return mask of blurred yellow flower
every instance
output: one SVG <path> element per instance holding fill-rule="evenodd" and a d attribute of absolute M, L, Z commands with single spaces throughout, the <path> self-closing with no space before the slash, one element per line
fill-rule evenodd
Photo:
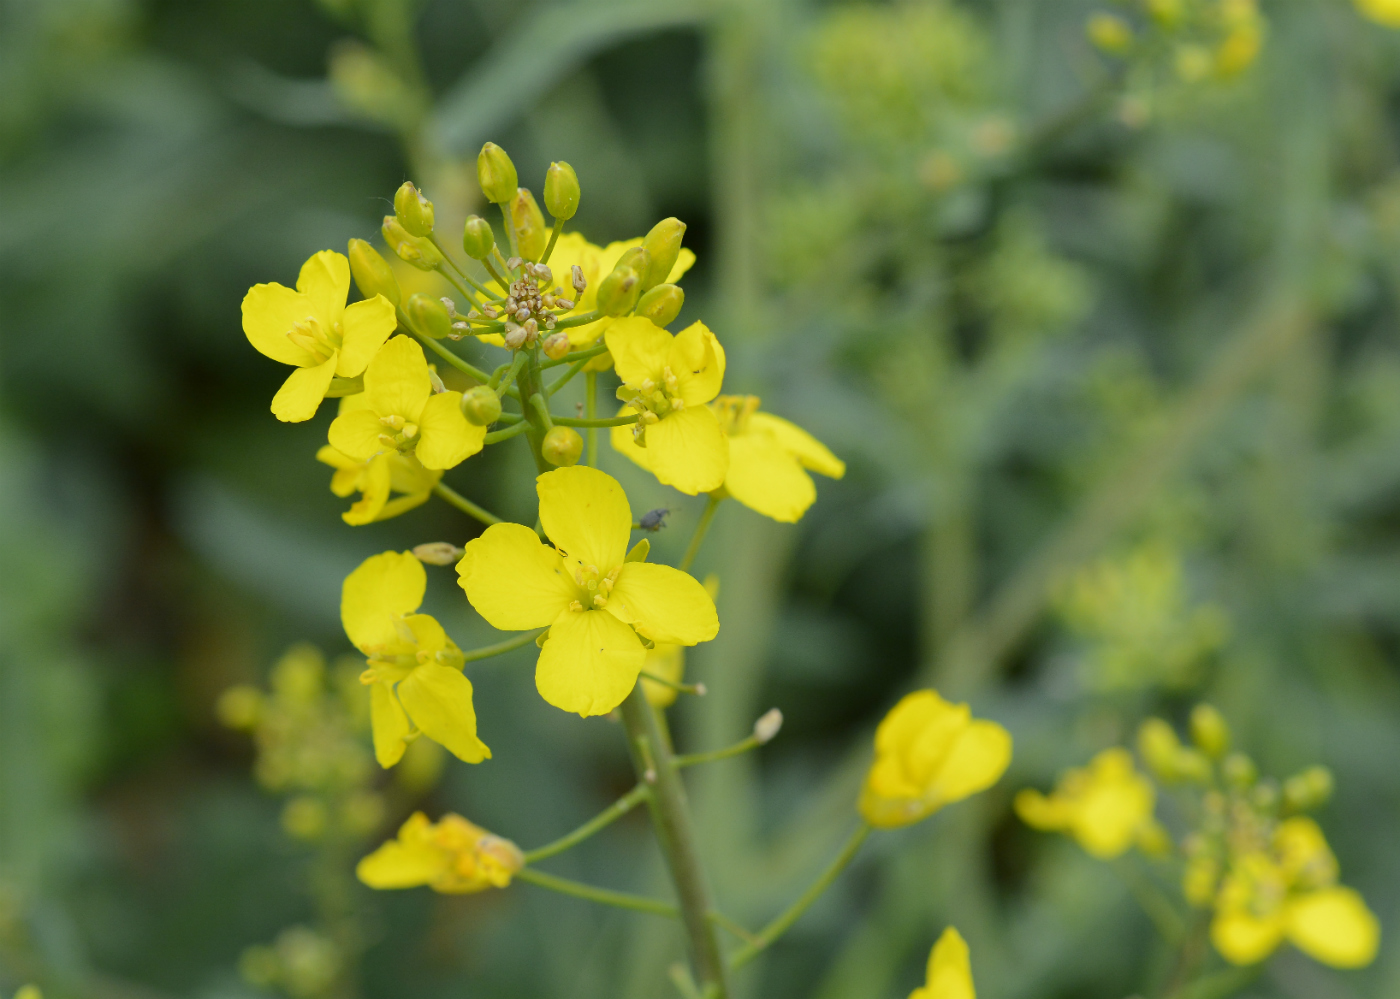
<path fill-rule="evenodd" d="M 711 404 L 729 441 L 729 464 L 724 483 L 724 491 L 744 505 L 779 522 L 792 523 L 800 519 L 816 498 L 816 489 L 808 470 L 839 480 L 845 473 L 845 464 L 817 439 L 789 421 L 758 410 L 760 400 L 755 396 L 720 396 Z"/>
<path fill-rule="evenodd" d="M 605 714 L 621 703 L 635 686 L 647 654 L 644 642 L 689 646 L 712 639 L 720 627 L 712 599 L 698 581 L 676 568 L 626 559 L 633 517 L 623 489 L 613 478 L 591 467 L 574 466 L 543 473 L 537 477 L 540 522 L 555 548 L 542 543 L 533 531 L 519 524 L 494 524 L 467 545 L 458 566 L 459 581 L 473 607 L 494 627 L 507 631 L 549 627 L 537 664 L 536 681 L 540 694 L 552 705 L 583 716 Z"/>
<path fill-rule="evenodd" d="M 909 999 L 975 999 L 975 991 L 970 968 L 969 950 L 965 941 L 954 927 L 947 927 L 932 949 L 928 960 L 926 984 L 911 993 Z"/>
<path fill-rule="evenodd" d="M 350 458 L 365 461 L 381 453 L 413 453 L 426 469 L 449 469 L 482 449 L 486 428 L 468 423 L 461 411 L 461 393 L 449 391 L 435 392 L 427 363 L 420 344 L 406 336 L 395 336 L 376 353 L 364 372 L 364 401 L 342 409 L 329 428 L 328 443 Z"/>
<path fill-rule="evenodd" d="M 342 623 L 349 638 L 368 658 L 368 667 L 360 676 L 361 683 L 371 686 L 371 719 L 376 758 L 383 767 L 393 766 L 402 757 L 407 742 L 420 731 L 466 762 L 476 763 L 491 757 L 490 749 L 477 737 L 472 684 L 462 673 L 463 655 L 432 616 L 415 613 L 426 592 L 426 574 L 421 562 L 410 553 L 390 552 L 369 558 L 344 581 L 341 606 Z"/>
<path fill-rule="evenodd" d="M 945 806 L 993 786 L 1005 771 L 1011 759 L 1012 741 L 1010 734 L 997 723 L 972 718 L 967 704 L 949 704 L 931 689 L 907 694 L 879 724 L 875 738 L 875 758 L 862 789 L 859 808 L 866 821 L 878 828 L 893 828 L 915 823 Z"/>
<path fill-rule="evenodd" d="M 334 468 L 330 488 L 335 495 L 343 498 L 358 492 L 363 494 L 341 517 L 347 524 L 358 526 L 391 518 L 419 506 L 429 498 L 443 472 L 424 468 L 415 455 L 394 451 L 376 455 L 367 460 L 355 460 L 329 444 L 321 447 L 316 454 L 317 460 Z M 342 399 L 340 411 L 368 406 L 364 393 Z M 391 500 L 391 493 L 401 494 Z"/>
<path fill-rule="evenodd" d="M 642 669 L 645 673 L 679 684 L 683 680 L 685 662 L 684 647 L 670 644 L 659 644 L 647 651 Z M 677 689 L 643 677 L 641 681 L 646 699 L 655 707 L 662 708 L 670 706 L 676 699 L 679 693 Z"/>
<path fill-rule="evenodd" d="M 386 842 L 359 862 L 355 873 L 364 884 L 377 889 L 394 889 L 427 886 L 438 892 L 458 894 L 478 892 L 490 888 L 504 888 L 524 865 L 523 854 L 513 842 L 491 834 L 456 814 L 447 814 L 435 825 L 421 812 L 415 812 L 400 828 L 397 838 Z"/>
<path fill-rule="evenodd" d="M 335 377 L 357 377 L 396 327 L 395 306 L 382 296 L 345 306 L 351 280 L 348 260 L 340 253 L 328 250 L 313 255 L 301 268 L 295 291 L 277 283 L 254 285 L 242 302 L 243 329 L 250 343 L 267 357 L 297 367 L 272 399 L 271 410 L 280 421 L 299 422 L 312 418 Z"/>
<path fill-rule="evenodd" d="M 1388 27 L 1400 28 L 1400 0 L 1354 0 L 1356 7 L 1361 14 L 1375 22 Z"/>
<path fill-rule="evenodd" d="M 1137 843 L 1155 846 L 1161 839 L 1154 817 L 1155 789 L 1149 780 L 1135 770 L 1131 755 L 1121 747 L 1101 751 L 1086 767 L 1070 769 L 1062 778 L 1049 797 L 1029 788 L 1018 793 L 1014 803 L 1017 814 L 1030 826 L 1045 831 L 1061 831 L 1073 836 L 1088 853 L 1103 860 L 1120 856 Z"/>
<path fill-rule="evenodd" d="M 698 321 L 675 336 L 642 317 L 631 317 L 617 320 L 606 332 L 606 341 L 622 385 L 617 394 L 625 403 L 621 415 L 640 413 L 637 424 L 612 428 L 611 438 L 614 448 L 654 474 L 658 480 L 690 495 L 713 491 L 723 485 L 729 462 L 729 444 L 715 412 L 707 405 L 720 391 L 726 364 L 724 350 L 712 332 Z"/>

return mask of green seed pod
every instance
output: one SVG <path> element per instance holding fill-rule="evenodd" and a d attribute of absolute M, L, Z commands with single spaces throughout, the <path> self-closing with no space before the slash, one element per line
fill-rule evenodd
<path fill-rule="evenodd" d="M 518 253 L 524 258 L 533 261 L 539 261 L 548 242 L 549 232 L 545 225 L 543 216 L 531 192 L 525 188 L 519 188 L 510 206 L 511 216 L 515 227 Z"/>
<path fill-rule="evenodd" d="M 648 318 L 657 326 L 664 327 L 675 320 L 681 309 L 684 301 L 684 293 L 679 286 L 672 284 L 659 284 L 641 296 L 636 306 L 636 314 Z"/>
<path fill-rule="evenodd" d="M 382 295 L 397 307 L 401 302 L 401 292 L 391 267 L 369 242 L 352 237 L 349 241 L 348 256 L 351 272 L 358 290 L 365 299 L 371 299 L 378 295 Z"/>
<path fill-rule="evenodd" d="M 489 256 L 495 244 L 494 232 L 489 222 L 480 216 L 473 215 L 468 217 L 464 226 L 463 243 L 464 252 L 472 259 L 483 260 Z"/>
<path fill-rule="evenodd" d="M 551 464 L 557 466 L 571 466 L 577 463 L 582 455 L 584 443 L 580 434 L 573 427 L 555 426 L 546 434 L 541 446 L 542 455 Z"/>
<path fill-rule="evenodd" d="M 1177 735 L 1168 723 L 1158 718 L 1149 718 L 1141 724 L 1138 734 L 1138 750 L 1146 765 L 1159 779 L 1168 782 L 1178 779 L 1176 764 L 1181 747 Z"/>
<path fill-rule="evenodd" d="M 442 255 L 430 241 L 420 239 L 409 234 L 395 216 L 385 216 L 381 231 L 388 246 L 404 261 L 421 270 L 428 271 L 435 270 L 443 261 Z"/>
<path fill-rule="evenodd" d="M 495 422 L 500 417 L 502 410 L 500 399 L 495 390 L 485 385 L 480 385 L 470 389 L 462 395 L 461 409 L 468 422 L 478 426 L 487 426 Z"/>
<path fill-rule="evenodd" d="M 622 316 L 631 311 L 637 300 L 639 289 L 639 277 L 631 267 L 619 266 L 603 279 L 598 288 L 597 297 L 597 307 L 605 315 L 615 317 Z"/>
<path fill-rule="evenodd" d="M 452 322 L 448 312 L 441 300 L 422 292 L 411 295 L 405 306 L 405 311 L 415 330 L 419 333 L 434 339 L 441 339 L 452 333 Z"/>
<path fill-rule="evenodd" d="M 394 200 L 396 217 L 407 232 L 416 237 L 427 237 L 434 229 L 434 206 L 412 183 L 406 181 L 397 191 Z"/>
<path fill-rule="evenodd" d="M 567 221 L 575 215 L 579 204 L 581 194 L 580 187 L 575 171 L 567 162 L 552 162 L 547 171 L 544 188 L 545 205 L 551 216 L 557 220 Z"/>
<path fill-rule="evenodd" d="M 518 185 L 518 176 L 514 164 L 502 148 L 491 142 L 486 142 L 478 156 L 477 169 L 479 184 L 487 200 L 496 204 L 507 204 L 515 196 Z"/>
<path fill-rule="evenodd" d="M 1220 759 L 1228 751 L 1230 742 L 1230 730 L 1222 714 L 1214 707 L 1204 702 L 1193 707 L 1190 718 L 1190 729 L 1193 742 L 1208 756 L 1214 759 Z"/>
<path fill-rule="evenodd" d="M 642 290 L 645 291 L 666 281 L 678 258 L 686 225 L 672 216 L 656 224 L 644 239 L 643 246 L 648 252 L 650 259 L 649 267 L 642 276 Z"/>

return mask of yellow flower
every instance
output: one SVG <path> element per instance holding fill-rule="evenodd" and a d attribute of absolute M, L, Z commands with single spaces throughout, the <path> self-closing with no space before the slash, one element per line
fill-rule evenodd
<path fill-rule="evenodd" d="M 336 375 L 348 378 L 358 376 L 396 327 L 395 306 L 382 296 L 345 306 L 351 280 L 348 261 L 342 254 L 327 250 L 314 255 L 302 266 L 295 291 L 277 283 L 254 285 L 242 302 L 243 329 L 250 343 L 267 357 L 297 367 L 271 401 L 271 410 L 279 420 L 297 423 L 312 418 Z"/>
<path fill-rule="evenodd" d="M 442 474 L 440 470 L 426 470 L 415 456 L 394 451 L 376 455 L 368 460 L 355 460 L 330 445 L 324 445 L 316 453 L 317 460 L 334 468 L 330 488 L 335 495 L 344 498 L 358 491 L 363 495 L 341 517 L 348 524 L 357 526 L 391 518 L 419 506 L 427 500 Z M 365 405 L 364 393 L 342 398 L 340 411 Z M 390 500 L 391 493 L 402 494 Z"/>
<path fill-rule="evenodd" d="M 975 991 L 970 968 L 969 951 L 966 943 L 955 928 L 947 927 L 932 949 L 928 960 L 926 984 L 911 993 L 909 999 L 975 999 Z"/>
<path fill-rule="evenodd" d="M 638 424 L 612 428 L 612 445 L 668 485 L 690 495 L 713 491 L 723 485 L 729 462 L 729 443 L 713 410 L 706 405 L 720 393 L 725 367 L 725 353 L 714 334 L 699 321 L 674 336 L 640 316 L 617 320 L 606 332 L 606 341 L 623 385 L 617 394 L 625 403 L 621 414 L 640 413 Z"/>
<path fill-rule="evenodd" d="M 625 252 L 642 244 L 642 237 L 608 244 L 602 248 L 590 243 L 577 233 L 561 235 L 548 261 L 557 282 L 569 295 L 572 265 L 578 264 L 588 284 L 581 296 L 577 296 L 575 307 L 568 315 L 580 315 L 596 309 L 596 293 L 601 280 L 613 270 Z M 576 347 L 586 346 L 592 343 L 618 320 L 611 318 L 603 318 L 592 323 L 567 329 L 570 343 Z M 683 247 L 665 283 L 677 283 L 695 262 L 695 254 Z"/>
<path fill-rule="evenodd" d="M 1400 0 L 1355 0 L 1355 6 L 1364 16 L 1379 24 L 1389 27 L 1400 28 Z"/>
<path fill-rule="evenodd" d="M 967 704 L 949 704 L 931 689 L 907 694 L 879 724 L 875 738 L 875 758 L 862 790 L 859 807 L 866 821 L 879 828 L 893 828 L 915 823 L 945 806 L 993 786 L 1004 772 L 1011 760 L 1012 742 L 1010 734 L 997 723 L 972 718 Z"/>
<path fill-rule="evenodd" d="M 622 489 L 613 478 L 591 467 L 573 466 L 542 473 L 537 479 L 540 521 L 554 547 L 543 544 L 532 530 L 517 524 L 495 524 L 467 544 L 457 572 L 470 603 L 492 626 L 506 631 L 550 627 L 535 669 L 537 688 L 547 703 L 582 716 L 605 714 L 622 702 L 635 685 L 647 654 L 643 642 L 689 646 L 714 638 L 719 626 L 713 600 L 697 580 L 675 568 L 626 559 L 633 515 Z"/>
<path fill-rule="evenodd" d="M 370 361 L 364 373 L 364 401 L 343 408 L 328 430 L 329 443 L 348 457 L 364 461 L 382 453 L 414 453 L 425 469 L 449 469 L 482 449 L 486 427 L 471 425 L 460 411 L 461 394 L 453 391 L 434 392 L 430 372 L 419 343 L 406 336 L 397 336 L 388 341 Z"/>
<path fill-rule="evenodd" d="M 491 757 L 490 749 L 477 737 L 471 682 L 462 674 L 463 655 L 432 616 L 415 613 L 426 592 L 426 574 L 421 562 L 410 553 L 386 552 L 367 559 L 344 581 L 340 616 L 348 637 L 368 658 L 368 667 L 360 676 L 361 683 L 371 686 L 371 718 L 376 758 L 383 767 L 393 766 L 403 755 L 407 742 L 421 732 L 466 762 L 475 763 Z"/>
<path fill-rule="evenodd" d="M 1088 853 L 1103 860 L 1120 856 L 1136 843 L 1156 841 L 1158 827 L 1154 819 L 1155 790 L 1151 782 L 1135 770 L 1131 755 L 1125 750 L 1117 747 L 1101 751 L 1085 768 L 1072 768 L 1062 777 L 1053 793 L 1048 797 L 1030 789 L 1022 790 L 1015 798 L 1015 809 L 1024 822 L 1040 830 L 1065 832 L 1073 836 Z"/>
<path fill-rule="evenodd" d="M 364 884 L 377 889 L 400 889 L 426 885 L 441 893 L 474 893 L 490 888 L 504 888 L 524 865 L 522 853 L 514 843 L 491 834 L 456 814 L 447 814 L 435 825 L 421 812 L 415 812 L 400 828 L 397 839 L 388 841 L 360 861 L 356 869 L 357 876 Z"/>
<path fill-rule="evenodd" d="M 723 490 L 744 505 L 779 522 L 792 523 L 799 519 L 816 499 L 816 489 L 808 470 L 836 479 L 844 477 L 845 464 L 820 442 L 805 431 L 788 421 L 758 410 L 760 400 L 755 396 L 720 396 L 711 404 L 729 441 L 729 463 Z"/>
<path fill-rule="evenodd" d="M 1268 849 L 1252 849 L 1233 857 L 1216 900 L 1216 912 L 1211 927 L 1211 938 L 1217 950 L 1230 962 L 1244 966 L 1264 960 L 1286 939 L 1318 961 L 1338 968 L 1357 968 L 1370 964 L 1379 949 L 1379 923 L 1357 891 L 1336 885 L 1337 863 L 1320 829 L 1311 819 L 1295 816 L 1277 827 Z"/>

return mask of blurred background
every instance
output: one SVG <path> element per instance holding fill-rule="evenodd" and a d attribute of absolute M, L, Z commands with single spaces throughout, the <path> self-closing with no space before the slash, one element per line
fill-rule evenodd
<path fill-rule="evenodd" d="M 1169 956 L 1131 894 L 1144 869 L 1108 866 L 1014 818 L 1010 797 L 1124 739 L 1152 712 L 1178 721 L 1201 698 L 1224 710 L 1239 746 L 1279 778 L 1315 762 L 1333 768 L 1338 790 L 1318 821 L 1390 935 L 1372 968 L 1342 973 L 1282 952 L 1247 995 L 1312 998 L 1400 995 L 1400 766 L 1400 36 L 1343 0 L 1262 0 L 1258 58 L 1209 0 L 1169 32 L 1134 3 L 1004 0 L 851 4 L 800 0 L 0 0 L 0 839 L 0 992 L 33 979 L 61 999 L 662 996 L 680 939 L 669 924 L 520 886 L 488 894 L 372 893 L 349 879 L 352 862 L 414 809 L 458 812 L 530 849 L 568 831 L 632 785 L 615 725 L 563 715 L 536 696 L 525 651 L 470 667 L 490 762 L 473 767 L 423 751 L 386 776 L 365 757 L 364 695 L 337 618 L 340 580 L 369 553 L 473 536 L 476 526 L 436 500 L 387 523 L 348 528 L 316 452 L 332 414 L 282 426 L 267 411 L 284 371 L 248 346 L 238 304 L 253 282 L 292 282 L 306 256 L 375 233 L 403 179 L 422 184 L 449 232 L 475 205 L 474 154 L 485 139 L 503 144 L 537 193 L 550 159 L 572 162 L 584 187 L 576 228 L 600 245 L 678 215 L 697 258 L 681 323 L 704 317 L 730 351 L 726 386 L 807 427 L 850 464 L 796 527 L 726 504 L 696 569 L 719 578 L 722 633 L 686 666 L 712 693 L 678 706 L 674 726 L 686 749 L 725 745 L 776 704 L 788 725 L 763 752 L 691 774 L 716 892 L 734 917 L 758 926 L 798 891 L 847 836 L 875 721 L 908 688 L 932 684 L 1013 730 L 1017 756 L 998 788 L 917 827 L 882 836 L 772 953 L 740 978 L 741 995 L 846 999 L 906 996 L 936 935 L 951 922 L 969 939 L 979 991 L 992 999 L 1145 995 Z M 633 891 L 666 890 L 645 820 L 636 815 L 552 863 L 558 873 Z M 507 444 L 448 473 L 452 487 L 508 517 L 533 514 L 525 449 Z M 660 556 L 677 558 L 704 504 L 658 485 L 604 448 L 637 509 L 671 508 Z M 463 648 L 491 640 L 445 570 L 430 569 L 428 606 Z M 1096 10 L 1115 10 L 1139 35 L 1129 58 L 1084 29 Z M 272 679 L 255 740 L 230 725 L 253 717 L 222 692 Z"/>

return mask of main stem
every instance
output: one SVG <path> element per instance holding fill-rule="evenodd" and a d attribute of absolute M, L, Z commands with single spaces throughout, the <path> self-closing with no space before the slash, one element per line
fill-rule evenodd
<path fill-rule="evenodd" d="M 647 701 L 640 682 L 620 708 L 628 736 L 629 749 L 639 778 L 653 787 L 649 803 L 654 828 L 674 882 L 687 937 L 689 955 L 701 993 L 715 999 L 729 999 L 727 973 L 713 923 L 708 917 L 712 907 L 707 880 L 698 854 L 695 831 L 684 787 L 667 739 L 662 735 L 654 709 Z"/>
<path fill-rule="evenodd" d="M 516 379 L 523 415 L 529 426 L 526 432 L 530 448 L 539 472 L 549 471 L 552 466 L 543 458 L 541 449 L 544 437 L 548 432 L 544 416 L 529 402 L 536 393 L 543 395 L 542 379 L 537 350 L 533 348 L 520 348 L 529 351 L 525 365 L 520 370 Z"/>

